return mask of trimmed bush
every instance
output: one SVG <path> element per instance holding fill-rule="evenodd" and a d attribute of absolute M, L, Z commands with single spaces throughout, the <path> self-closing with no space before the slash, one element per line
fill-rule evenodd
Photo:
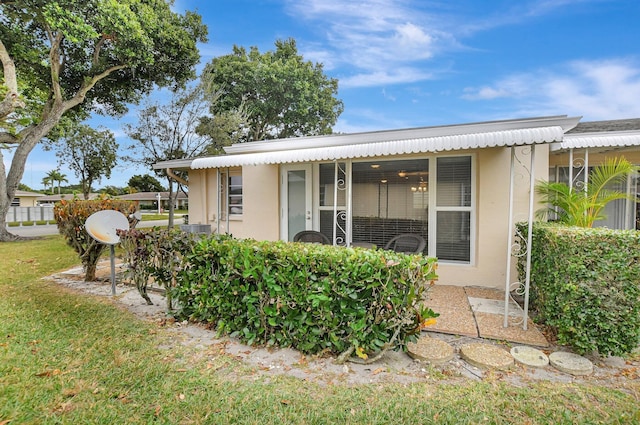
<path fill-rule="evenodd" d="M 347 248 L 313 244 L 240 240 L 218 235 L 200 241 L 188 257 L 188 266 L 178 276 L 174 297 L 179 304 L 182 317 L 209 323 L 221 333 L 230 334 L 250 344 L 262 344 L 293 347 L 305 353 L 341 353 L 344 359 L 353 353 L 363 359 L 391 348 L 403 347 L 407 342 L 415 340 L 422 326 L 438 315 L 423 304 L 426 292 L 435 279 L 436 260 L 419 255 L 411 256 L 387 251 Z"/>
<path fill-rule="evenodd" d="M 561 226 L 547 223 L 535 223 L 533 230 L 531 281 L 531 305 L 537 314 L 536 321 L 549 325 L 557 330 L 558 342 L 572 347 L 581 354 L 596 351 L 603 355 L 628 353 L 637 348 L 640 341 L 640 232 L 613 230 L 602 228 L 591 229 Z M 525 258 L 519 260 L 520 280 L 524 281 Z M 517 225 L 520 232 L 526 236 L 527 223 Z"/>

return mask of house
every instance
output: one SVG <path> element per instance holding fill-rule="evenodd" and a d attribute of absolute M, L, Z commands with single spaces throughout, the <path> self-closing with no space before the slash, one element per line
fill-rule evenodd
<path fill-rule="evenodd" d="M 84 199 L 82 193 L 77 193 L 73 194 L 63 194 L 41 195 L 38 199 L 39 205 L 46 205 L 53 206 L 57 202 L 63 200 Z M 97 198 L 101 195 L 97 193 L 90 193 L 88 198 L 92 200 Z"/>
<path fill-rule="evenodd" d="M 14 197 L 11 204 L 12 207 L 34 207 L 38 205 L 38 200 L 42 195 L 41 193 L 29 192 L 31 191 L 16 190 Z"/>
<path fill-rule="evenodd" d="M 515 275 L 515 263 L 511 258 L 514 222 L 529 220 L 537 206 L 533 195 L 535 180 L 548 178 L 550 169 L 563 163 L 566 149 L 562 144 L 580 121 L 579 117 L 553 116 L 466 124 L 263 141 L 232 145 L 225 149 L 227 155 L 161 162 L 153 166 L 157 169 L 186 170 L 189 176 L 189 223 L 211 225 L 213 232 L 229 233 L 237 237 L 267 240 L 291 240 L 297 232 L 307 229 L 322 231 L 335 245 L 373 245 L 380 247 L 400 232 L 421 234 L 427 242 L 424 254 L 439 258 L 438 273 L 442 284 L 471 285 L 500 288 Z"/>
<path fill-rule="evenodd" d="M 119 199 L 132 201 L 136 203 L 137 209 L 157 209 L 158 204 L 157 203 L 159 198 L 161 202 L 161 206 L 166 208 L 169 200 L 169 192 L 165 191 L 161 192 L 139 192 L 115 196 Z M 175 206 L 176 209 L 181 208 L 186 208 L 188 205 L 188 198 L 186 193 L 180 190 L 176 195 L 175 191 L 173 195 L 176 197 Z"/>

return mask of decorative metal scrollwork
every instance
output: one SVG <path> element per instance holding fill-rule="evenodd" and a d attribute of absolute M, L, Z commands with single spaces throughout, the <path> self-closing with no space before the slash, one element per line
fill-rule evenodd
<path fill-rule="evenodd" d="M 346 246 L 346 228 L 345 223 L 346 225 L 347 213 L 343 210 L 339 210 L 336 215 L 336 245 Z"/>
<path fill-rule="evenodd" d="M 585 178 L 587 171 L 586 160 L 583 158 L 575 158 L 571 164 L 572 168 L 570 171 L 572 174 L 572 179 L 573 187 L 578 190 L 585 190 L 586 188 Z"/>

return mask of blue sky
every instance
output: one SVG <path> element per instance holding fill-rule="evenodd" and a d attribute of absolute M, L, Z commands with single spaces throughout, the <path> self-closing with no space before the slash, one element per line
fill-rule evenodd
<path fill-rule="evenodd" d="M 640 2 L 636 0 L 462 0 L 455 1 L 426 0 L 176 0 L 174 7 L 177 11 L 197 10 L 209 28 L 209 43 L 201 46 L 202 66 L 214 57 L 230 53 L 234 44 L 246 47 L 257 46 L 261 52 L 274 49 L 274 40 L 293 37 L 305 59 L 323 63 L 326 75 L 340 80 L 338 97 L 344 101 L 344 111 L 333 130 L 347 133 L 364 131 L 452 124 L 562 114 L 583 117 L 583 121 L 640 117 Z M 23 183 L 40 190 L 43 174 L 57 166 L 52 153 L 44 153 L 37 149 L 28 160 Z M 136 111 L 133 107 L 128 115 L 119 119 L 94 119 L 91 124 L 99 124 L 113 130 L 122 148 L 129 144 L 122 128 L 124 122 L 135 122 Z M 131 175 L 151 172 L 123 164 L 114 170 L 111 179 L 101 181 L 99 185 L 125 186 Z M 77 181 L 72 172 L 62 167 L 72 183 Z"/>

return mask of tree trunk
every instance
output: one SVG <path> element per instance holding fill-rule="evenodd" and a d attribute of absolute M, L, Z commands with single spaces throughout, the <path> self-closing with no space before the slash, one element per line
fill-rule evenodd
<path fill-rule="evenodd" d="M 17 189 L 24 174 L 25 166 L 28 155 L 42 138 L 47 135 L 52 128 L 58 123 L 65 110 L 65 106 L 59 102 L 52 105 L 50 110 L 44 113 L 42 121 L 36 125 L 27 128 L 20 132 L 21 139 L 15 151 L 8 174 L 6 173 L 3 161 L 0 161 L 0 200 L 0 224 L 2 228 L 0 231 L 0 241 L 9 241 L 16 240 L 17 237 L 6 231 L 6 216 Z M 0 160 L 3 160 L 2 155 L 0 152 Z"/>
<path fill-rule="evenodd" d="M 9 198 L 7 192 L 6 179 L 0 180 L 0 241 L 10 241 L 17 240 L 18 236 L 11 233 L 7 231 L 6 224 L 6 217 L 10 208 L 13 197 Z M 6 174 L 2 152 L 2 151 L 0 148 L 0 168 L 1 176 L 5 176 L 5 172 Z"/>

